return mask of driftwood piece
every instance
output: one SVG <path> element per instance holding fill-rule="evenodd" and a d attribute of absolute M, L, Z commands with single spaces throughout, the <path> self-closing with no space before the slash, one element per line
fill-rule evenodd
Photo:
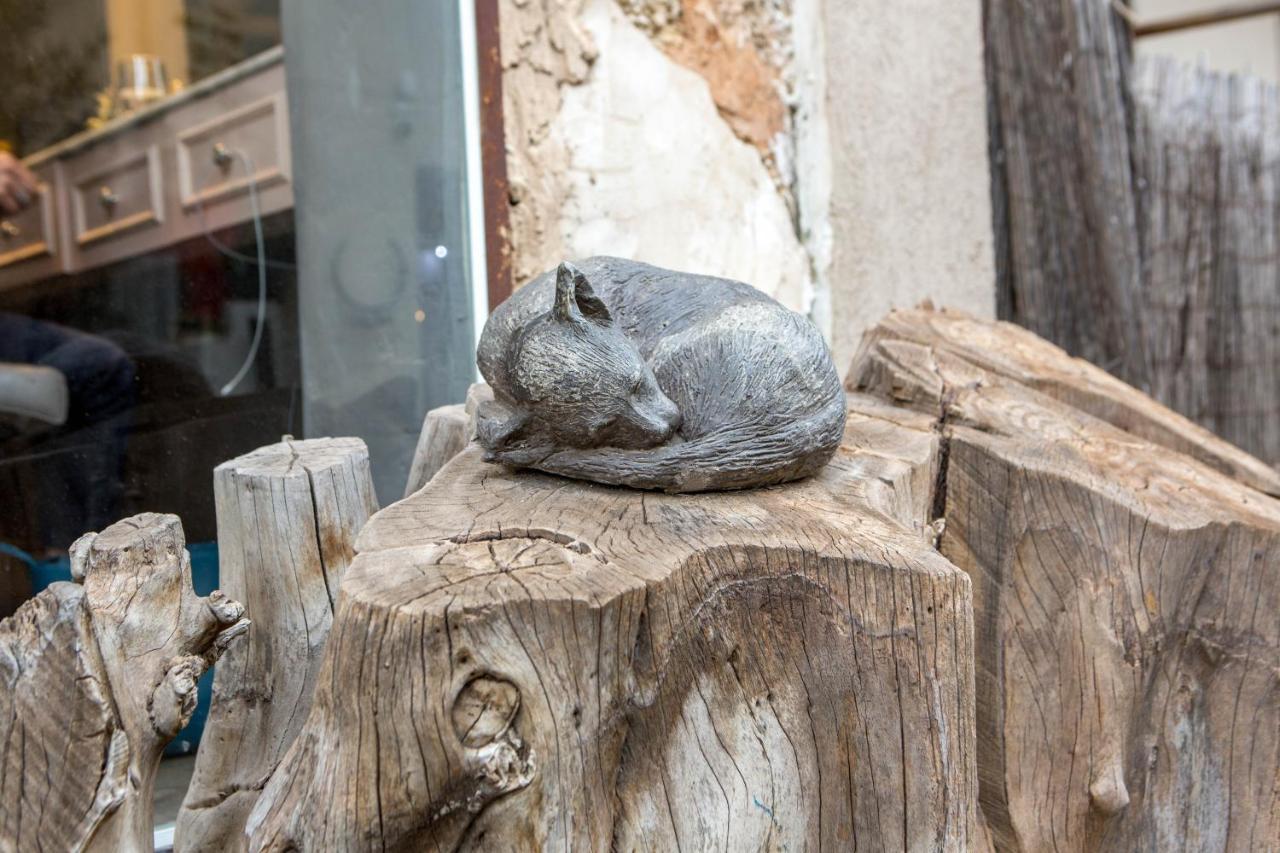
<path fill-rule="evenodd" d="M 453 404 L 432 409 L 425 416 L 406 485 L 404 497 L 409 496 L 424 486 L 444 464 L 462 450 L 470 439 L 470 420 L 464 404 Z"/>
<path fill-rule="evenodd" d="M 636 492 L 485 465 L 473 444 L 413 496 L 377 514 L 360 534 L 306 723 L 257 803 L 248 825 L 252 850 L 493 849 L 852 849 L 964 850 L 976 845 L 970 581 L 931 548 L 931 489 L 938 467 L 938 439 L 930 417 L 873 403 L 849 415 L 845 438 L 830 465 L 812 479 L 766 490 L 681 496 Z"/>
<path fill-rule="evenodd" d="M 850 387 L 935 415 L 945 445 L 935 504 L 946 519 L 941 552 L 974 578 L 978 753 L 982 813 L 998 848 L 1010 850 L 1280 850 L 1280 618 L 1280 503 L 1180 453 L 1125 432 L 1053 398 L 1091 405 L 1102 400 L 1085 370 L 1073 392 L 1066 358 L 1046 347 L 1027 362 L 1026 334 L 1008 326 L 906 311 L 873 331 L 850 372 Z M 1149 404 L 1151 418 L 1125 421 L 1126 425 L 1176 427 L 1175 417 Z M 1191 429 L 1176 446 L 1205 451 L 1203 434 Z M 1222 462 L 1221 447 L 1201 456 Z"/>
<path fill-rule="evenodd" d="M 82 537 L 71 548 L 74 583 L 56 583 L 25 604 L 0 629 L 0 850 L 150 851 L 153 847 L 153 790 L 162 750 L 191 716 L 196 702 L 195 682 L 247 625 L 240 605 L 217 592 L 204 599 L 194 595 L 181 523 L 174 515 L 143 514 Z"/>
<path fill-rule="evenodd" d="M 298 441 L 287 439 L 219 465 L 214 472 L 221 583 L 244 603 L 253 621 L 247 640 L 228 654 L 215 671 L 212 708 L 199 750 L 192 781 L 178 817 L 174 844 L 182 851 L 224 851 L 240 844 L 246 818 L 261 790 L 305 719 L 340 583 L 353 555 L 355 536 L 376 508 L 366 444 L 355 437 Z"/>

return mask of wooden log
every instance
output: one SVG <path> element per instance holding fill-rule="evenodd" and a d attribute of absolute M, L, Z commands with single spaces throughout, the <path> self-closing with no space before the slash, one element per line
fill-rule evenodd
<path fill-rule="evenodd" d="M 1033 389 L 1128 432 L 1192 457 L 1251 487 L 1274 496 L 1280 496 L 1280 471 L 1229 443 L 1084 360 L 1071 357 L 1065 351 L 1017 325 L 977 320 L 959 312 L 917 310 L 892 312 L 864 336 L 860 351 L 854 360 L 855 370 L 874 370 L 881 361 L 868 357 L 868 352 L 877 348 L 892 350 L 895 341 L 926 346 L 951 355 L 990 373 Z M 905 399 L 900 390 L 889 393 L 897 401 L 932 411 L 939 393 L 937 383 L 933 381 L 921 401 Z M 861 379 L 851 373 L 851 387 L 874 383 L 874 378 Z"/>
<path fill-rule="evenodd" d="M 464 404 L 453 404 L 432 409 L 425 416 L 404 492 L 404 498 L 409 496 L 424 486 L 442 466 L 463 449 L 470 439 L 470 420 Z"/>
<path fill-rule="evenodd" d="M 974 578 L 978 753 L 981 808 L 997 848 L 1008 850 L 1280 850 L 1280 618 L 1280 503 L 1187 456 L 1104 422 L 1062 401 L 1108 413 L 1144 411 L 1133 398 L 1116 401 L 1094 385 L 1095 374 L 1081 368 L 1071 377 L 1052 348 L 1028 346 L 1025 334 L 1008 326 L 906 311 L 871 333 L 850 374 L 851 387 L 934 414 L 945 445 L 935 504 L 946 519 L 941 552 Z M 1177 419 L 1147 400 L 1144 418 L 1116 418 L 1127 426 L 1177 431 Z M 1164 442 L 1220 462 L 1230 456 L 1190 428 L 1180 440 Z"/>
<path fill-rule="evenodd" d="M 810 480 L 758 491 L 680 497 L 618 489 L 486 465 L 473 444 L 416 494 L 373 517 L 358 540 L 309 714 L 293 746 L 262 793 L 247 826 L 251 850 L 494 849 L 853 849 L 965 850 L 977 844 L 969 581 L 930 546 L 931 485 L 937 473 L 939 441 L 930 417 L 871 404 L 850 414 L 844 445 L 823 473 Z"/>
<path fill-rule="evenodd" d="M 215 672 L 212 708 L 198 753 L 192 781 L 178 815 L 175 847 L 185 851 L 224 851 L 239 846 L 246 818 L 264 784 L 288 748 L 307 713 L 341 580 L 352 558 L 356 534 L 377 508 L 366 445 L 356 438 L 285 440 L 217 466 L 214 473 L 221 580 L 244 603 L 254 622 L 247 641 L 229 654 Z"/>
<path fill-rule="evenodd" d="M 178 517 L 145 513 L 79 539 L 71 548 L 74 583 L 56 583 L 25 604 L 0 629 L 0 850 L 150 851 L 153 847 L 153 790 L 162 750 L 188 720 L 196 705 L 196 680 L 248 625 L 241 606 L 218 592 L 202 599 L 192 592 L 189 559 Z"/>

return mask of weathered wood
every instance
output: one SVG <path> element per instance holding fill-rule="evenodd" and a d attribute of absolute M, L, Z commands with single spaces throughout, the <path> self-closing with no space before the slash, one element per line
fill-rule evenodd
<path fill-rule="evenodd" d="M 1101 394 L 1089 369 L 1072 378 L 1052 348 L 1027 346 L 1027 334 L 1006 325 L 904 311 L 873 332 L 850 373 L 850 386 L 934 415 L 945 446 L 935 504 L 946 519 L 941 552 L 974 579 L 979 779 L 982 811 L 997 848 L 1011 850 L 1280 850 L 1280 618 L 1280 503 L 1184 455 L 1094 418 L 1052 397 L 1111 412 L 1141 410 L 1131 401 L 1111 410 L 1112 388 Z M 1149 412 L 1126 423 L 1175 429 L 1174 416 Z M 1180 446 L 1219 453 L 1194 432 Z"/>
<path fill-rule="evenodd" d="M 444 464 L 460 452 L 470 439 L 471 422 L 464 404 L 453 404 L 432 409 L 425 416 L 403 496 L 408 497 L 426 484 Z"/>
<path fill-rule="evenodd" d="M 931 548 L 931 488 L 938 468 L 938 437 L 928 416 L 854 399 L 843 443 L 829 466 L 810 480 L 758 491 L 682 496 L 636 492 L 485 465 L 473 444 L 412 496 L 375 516 L 360 535 L 306 723 L 254 808 L 248 827 L 252 850 L 487 849 L 852 849 L 964 850 L 976 845 L 969 580 Z"/>
<path fill-rule="evenodd" d="M 1153 396 L 1271 464 L 1280 464 L 1280 88 L 1255 78 L 1212 73 L 1160 58 L 1140 62 L 1134 77 L 1134 158 L 1140 175 L 1141 235 L 1145 258 L 1142 311 L 1144 330 L 1154 366 L 1151 391 Z"/>
<path fill-rule="evenodd" d="M 153 847 L 153 790 L 162 750 L 191 716 L 196 703 L 196 681 L 247 626 L 242 607 L 217 591 L 205 599 L 194 595 L 181 523 L 174 515 L 143 514 L 82 537 L 71 548 L 74 583 L 56 583 L 24 605 L 0 629 L 0 850 L 150 851 Z"/>
<path fill-rule="evenodd" d="M 1015 325 L 977 320 L 961 313 L 919 310 L 892 312 L 866 334 L 853 364 L 873 368 L 877 362 L 866 357 L 869 350 L 896 342 L 926 345 L 953 355 L 986 371 L 1031 388 L 1135 435 L 1186 454 L 1251 487 L 1280 497 L 1280 472 L 1084 360 L 1072 357 L 1060 348 Z M 931 389 L 929 400 L 937 393 Z"/>
<path fill-rule="evenodd" d="M 1001 314 L 1140 387 L 1146 387 L 1150 373 L 1140 331 L 1141 262 L 1129 130 L 1128 96 L 1131 42 L 1125 23 L 1114 13 L 1111 0 L 1064 0 L 1060 2 L 1025 2 L 1021 0 L 984 0 L 997 256 L 997 285 Z"/>
<path fill-rule="evenodd" d="M 991 144 L 999 313 L 1100 366 L 1271 465 L 1280 464 L 1280 212 L 1280 88 L 1258 79 L 1194 69 L 1169 59 L 1149 58 L 1129 68 L 1130 39 L 1119 24 L 1114 0 L 1073 0 L 1057 3 L 985 0 Z"/>
<path fill-rule="evenodd" d="M 342 576 L 353 558 L 355 536 L 377 507 L 365 443 L 354 438 L 295 441 L 288 438 L 218 466 L 214 471 L 221 581 L 246 607 L 253 621 L 247 641 L 227 655 L 215 673 L 212 708 L 199 750 L 192 780 L 178 818 L 174 843 L 182 851 L 224 851 L 240 845 L 247 814 L 306 717 Z"/>

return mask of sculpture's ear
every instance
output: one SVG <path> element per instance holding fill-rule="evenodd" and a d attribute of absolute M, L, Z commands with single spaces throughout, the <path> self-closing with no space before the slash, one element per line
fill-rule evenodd
<path fill-rule="evenodd" d="M 557 271 L 555 303 L 553 310 L 557 319 L 567 322 L 582 319 L 590 320 L 605 326 L 612 325 L 613 319 L 606 305 L 595 294 L 584 274 L 572 264 L 566 261 L 560 264 Z"/>

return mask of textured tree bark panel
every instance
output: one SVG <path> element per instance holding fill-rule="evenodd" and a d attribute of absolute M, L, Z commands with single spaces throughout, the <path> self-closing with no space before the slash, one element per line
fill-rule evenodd
<path fill-rule="evenodd" d="M 1215 74 L 1167 60 L 1155 59 L 1140 63 L 1135 73 L 1135 162 L 1139 171 L 1145 265 L 1142 317 L 1153 366 L 1152 395 L 1270 463 L 1280 464 L 1280 91 L 1272 84 L 1245 76 Z"/>
<path fill-rule="evenodd" d="M 1063 0 L 1059 2 L 984 0 L 986 47 L 1000 317 L 1014 321 L 1094 363 L 1115 371 L 1121 378 L 1144 388 L 1149 377 L 1140 326 L 1139 292 L 1141 265 L 1129 128 L 1130 38 L 1109 0 Z"/>
<path fill-rule="evenodd" d="M 403 496 L 408 497 L 426 484 L 445 463 L 462 450 L 470 439 L 471 419 L 464 404 L 454 404 L 431 409 L 425 416 Z"/>
<path fill-rule="evenodd" d="M 1025 350 L 1025 333 L 1004 325 L 986 324 L 982 353 L 955 344 L 957 323 L 974 341 L 980 322 L 909 311 L 891 318 L 872 334 L 850 373 L 850 386 L 934 415 L 942 432 L 944 465 L 935 501 L 946 519 L 941 552 L 974 578 L 978 756 L 982 813 L 1000 850 L 1280 850 L 1280 618 L 1280 503 L 1180 453 L 1125 432 L 1026 385 L 1011 353 Z M 1067 394 L 1061 375 L 1043 388 L 1067 400 L 1095 400 L 1088 387 Z M 1051 362 L 1040 375 L 1060 373 Z"/>
<path fill-rule="evenodd" d="M 97 534 L 85 534 L 71 549 L 74 583 L 56 583 L 20 607 L 16 614 L 0 623 L 0 844 L 3 850 L 150 851 L 153 847 L 153 791 L 162 750 L 191 716 L 196 704 L 196 681 L 247 625 L 240 605 L 217 592 L 204 599 L 193 594 L 182 526 L 176 516 L 144 514 L 120 522 Z"/>
<path fill-rule="evenodd" d="M 1280 463 L 1280 138 L 1280 88 L 1248 76 L 1214 74 L 1167 59 L 1147 59 L 1130 68 L 1130 40 L 1111 0 L 1069 0 L 1057 3 L 985 0 L 993 201 L 1000 317 L 1020 324 L 1100 366 L 1273 466 Z"/>
<path fill-rule="evenodd" d="M 253 850 L 482 849 L 864 849 L 965 850 L 976 844 L 969 580 L 931 547 L 931 486 L 937 474 L 939 440 L 928 416 L 857 401 L 834 463 L 815 479 L 760 491 L 669 497 L 487 466 L 474 445 L 448 463 L 425 488 L 374 517 L 358 539 L 308 720 L 253 811 L 248 829 Z"/>
<path fill-rule="evenodd" d="M 175 844 L 182 851 L 223 851 L 240 846 L 248 812 L 305 720 L 342 577 L 353 557 L 356 534 L 377 508 L 365 443 L 354 438 L 287 440 L 257 450 L 218 466 L 213 472 L 222 585 L 244 603 L 253 621 L 247 640 L 229 653 L 215 671 L 212 708 L 199 750 L 193 777 L 178 817 Z"/>

